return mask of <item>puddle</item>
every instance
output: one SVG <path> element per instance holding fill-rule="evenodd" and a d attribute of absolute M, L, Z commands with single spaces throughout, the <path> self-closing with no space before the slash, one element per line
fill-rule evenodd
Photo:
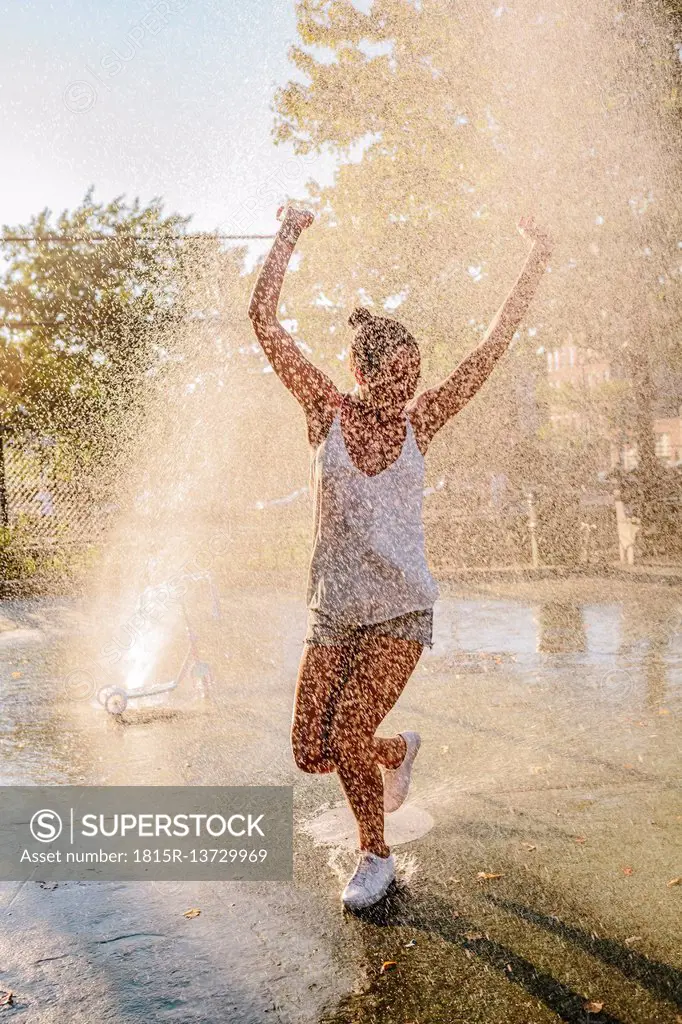
<path fill-rule="evenodd" d="M 316 845 L 327 845 L 352 850 L 357 849 L 357 827 L 349 807 L 344 803 L 339 803 L 299 825 L 300 830 L 310 836 Z M 416 841 L 430 832 L 436 822 L 427 811 L 412 803 L 407 803 L 396 812 L 385 817 L 385 836 L 387 844 L 392 848 Z"/>

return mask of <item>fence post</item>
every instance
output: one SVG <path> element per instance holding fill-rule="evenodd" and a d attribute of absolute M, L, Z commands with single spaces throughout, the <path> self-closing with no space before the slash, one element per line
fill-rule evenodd
<path fill-rule="evenodd" d="M 9 432 L 9 428 L 0 424 L 0 527 L 5 528 L 9 525 L 8 502 L 6 484 L 4 442 L 5 434 Z"/>
<path fill-rule="evenodd" d="M 527 491 L 528 517 L 528 522 L 531 546 L 531 556 L 533 569 L 539 567 L 539 555 L 536 531 L 537 526 L 533 490 Z"/>
<path fill-rule="evenodd" d="M 629 565 L 633 565 L 635 560 L 635 540 L 641 528 L 640 518 L 627 516 L 619 489 L 613 491 L 614 498 L 619 546 L 620 561 Z"/>

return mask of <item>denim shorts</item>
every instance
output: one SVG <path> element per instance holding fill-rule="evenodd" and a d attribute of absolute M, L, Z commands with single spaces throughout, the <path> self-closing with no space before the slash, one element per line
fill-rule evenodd
<path fill-rule="evenodd" d="M 433 608 L 423 610 L 411 611 L 400 616 L 372 624 L 350 624 L 340 622 L 335 616 L 309 608 L 308 617 L 308 626 L 305 642 L 309 644 L 327 646 L 335 646 L 354 642 L 366 636 L 385 636 L 414 641 L 432 648 Z"/>

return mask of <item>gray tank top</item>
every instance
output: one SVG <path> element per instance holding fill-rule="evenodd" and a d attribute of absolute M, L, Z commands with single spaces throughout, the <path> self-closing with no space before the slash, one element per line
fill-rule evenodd
<path fill-rule="evenodd" d="M 315 452 L 312 461 L 312 480 L 314 499 L 314 542 L 307 589 L 308 607 L 333 616 L 343 623 L 369 625 L 413 611 L 431 608 L 440 593 L 426 563 L 422 517 L 424 478 L 424 458 L 419 450 L 408 416 L 405 442 L 398 458 L 384 470 L 374 476 L 367 476 L 352 462 L 344 441 L 339 410 L 326 437 Z"/>

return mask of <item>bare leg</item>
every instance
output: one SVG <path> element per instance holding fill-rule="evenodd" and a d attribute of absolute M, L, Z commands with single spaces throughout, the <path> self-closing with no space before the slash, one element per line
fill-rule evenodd
<path fill-rule="evenodd" d="M 300 665 L 296 689 L 291 735 L 292 749 L 297 766 L 303 771 L 311 773 L 327 773 L 337 770 L 330 752 L 328 739 L 335 707 L 343 688 L 354 653 L 350 645 L 329 646 L 305 644 Z"/>
<path fill-rule="evenodd" d="M 375 739 L 374 734 L 380 723 L 396 702 L 416 666 L 423 648 L 418 642 L 389 637 L 370 636 L 361 641 L 349 675 L 334 711 L 329 746 L 344 791 L 358 823 L 360 848 L 386 858 L 390 852 L 384 840 L 383 781 L 379 765 L 398 767 L 404 755 L 405 747 L 401 736 L 388 740 Z"/>
<path fill-rule="evenodd" d="M 405 741 L 402 736 L 398 736 L 390 738 L 373 737 L 373 742 L 376 759 L 383 767 L 393 769 L 397 768 L 402 762 L 406 754 L 407 746 Z"/>

